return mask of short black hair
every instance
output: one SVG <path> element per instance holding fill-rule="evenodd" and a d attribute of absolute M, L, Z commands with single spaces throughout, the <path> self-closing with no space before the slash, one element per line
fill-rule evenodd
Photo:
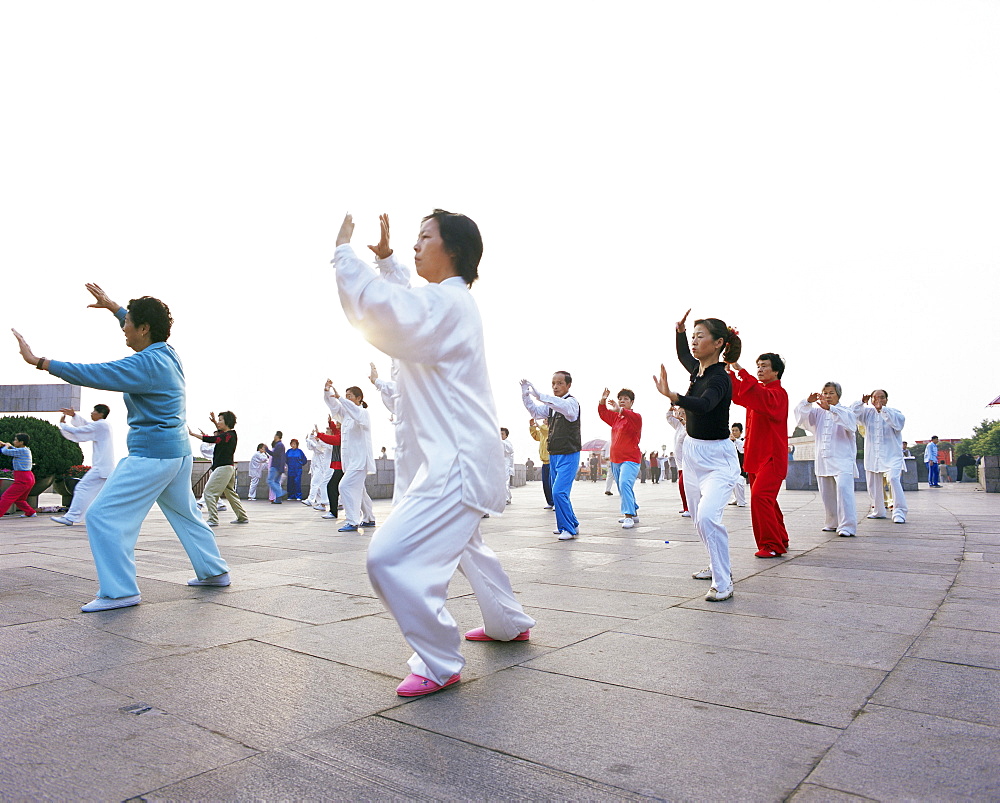
<path fill-rule="evenodd" d="M 151 296 L 145 296 L 130 300 L 127 309 L 132 321 L 133 325 L 138 326 L 145 324 L 149 326 L 150 337 L 152 342 L 165 342 L 169 338 L 173 321 L 169 308 L 165 303 Z"/>
<path fill-rule="evenodd" d="M 617 397 L 627 396 L 634 404 L 635 399 L 635 395 L 633 391 L 627 388 L 623 388 L 618 392 Z"/>
<path fill-rule="evenodd" d="M 437 221 L 440 235 L 447 252 L 452 258 L 454 268 L 469 287 L 478 279 L 478 268 L 483 252 L 483 243 L 480 231 L 476 223 L 470 218 L 462 214 L 453 213 L 438 208 L 424 218 L 422 222 L 432 219 Z"/>
<path fill-rule="evenodd" d="M 228 428 L 232 429 L 235 427 L 237 419 L 234 413 L 228 410 L 219 413 L 219 418 L 221 418 Z"/>
<path fill-rule="evenodd" d="M 102 417 L 106 419 L 110 413 L 110 409 L 107 405 L 103 404 L 98 404 L 94 406 L 94 411 L 99 413 Z"/>
<path fill-rule="evenodd" d="M 731 428 L 737 428 L 741 434 L 744 430 L 743 424 L 739 422 L 735 422 L 731 424 Z"/>
<path fill-rule="evenodd" d="M 757 362 L 766 360 L 770 362 L 771 368 L 776 372 L 779 379 L 781 378 L 785 369 L 785 363 L 779 354 L 775 353 L 764 353 L 758 356 Z"/>
<path fill-rule="evenodd" d="M 553 373 L 558 374 L 562 374 L 564 380 L 567 385 L 572 385 L 572 377 L 570 373 L 562 370 L 558 370 Z"/>
<path fill-rule="evenodd" d="M 509 437 L 509 429 L 505 427 L 501 427 L 500 430 L 501 433 L 504 433 L 508 435 Z"/>
<path fill-rule="evenodd" d="M 25 433 L 18 433 L 14 436 L 14 440 L 21 442 L 24 446 L 28 446 L 30 442 L 31 438 L 29 434 Z"/>
<path fill-rule="evenodd" d="M 275 435 L 277 439 L 279 439 L 280 440 L 283 435 L 284 434 L 280 431 L 276 431 Z"/>

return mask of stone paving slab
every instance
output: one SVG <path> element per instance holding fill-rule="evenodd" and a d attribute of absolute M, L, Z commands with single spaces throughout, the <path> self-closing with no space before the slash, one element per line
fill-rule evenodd
<path fill-rule="evenodd" d="M 678 518 L 676 485 L 640 485 L 641 526 L 626 532 L 617 524 L 619 500 L 603 496 L 603 484 L 577 483 L 572 490 L 582 524 L 579 540 L 558 543 L 536 482 L 517 489 L 505 516 L 483 521 L 482 532 L 505 565 L 519 598 L 538 623 L 527 643 L 462 643 L 467 663 L 461 684 L 428 698 L 406 701 L 393 694 L 411 651 L 375 596 L 364 569 L 369 533 L 345 535 L 304 505 L 250 505 L 250 526 L 222 525 L 214 531 L 235 580 L 229 589 L 187 588 L 193 570 L 158 508 L 147 517 L 139 543 L 141 606 L 86 616 L 78 610 L 97 590 L 85 529 L 57 527 L 44 518 L 0 521 L 0 800 L 231 800 L 706 799 L 707 795 L 736 800 L 901 800 L 998 799 L 998 592 L 1000 585 L 1000 499 L 960 485 L 912 496 L 907 526 L 862 520 L 854 540 L 819 532 L 822 507 L 815 492 L 781 493 L 793 549 L 779 561 L 756 560 L 748 509 L 726 508 L 737 594 L 720 605 L 703 601 L 707 584 L 689 577 L 708 562 L 690 520 Z M 464 576 L 450 583 L 448 608 L 463 631 L 481 624 L 480 612 Z M 389 501 L 375 501 L 378 522 L 390 513 Z"/>

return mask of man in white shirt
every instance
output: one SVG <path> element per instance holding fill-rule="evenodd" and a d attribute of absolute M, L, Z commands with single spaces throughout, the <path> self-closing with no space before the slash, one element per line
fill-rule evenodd
<path fill-rule="evenodd" d="M 893 522 L 899 524 L 905 523 L 908 509 L 900 478 L 905 468 L 901 432 L 905 424 L 905 417 L 899 410 L 887 407 L 888 394 L 884 389 L 877 389 L 851 405 L 851 410 L 856 416 L 859 424 L 865 426 L 864 447 L 864 460 L 867 486 L 873 509 L 868 519 L 885 519 L 886 513 L 882 475 L 887 475 L 892 494 Z"/>
<path fill-rule="evenodd" d="M 506 504 L 508 505 L 512 502 L 511 484 L 514 473 L 514 450 L 509 438 L 509 429 L 501 426 L 500 431 L 504 453 L 506 480 L 505 486 L 506 490 Z"/>
<path fill-rule="evenodd" d="M 855 436 L 857 429 L 857 419 L 852 411 L 839 403 L 842 395 L 841 384 L 828 381 L 820 393 L 813 393 L 797 405 L 795 413 L 799 426 L 815 434 L 815 472 L 826 515 L 823 532 L 836 532 L 842 537 L 854 537 L 857 529 L 857 513 L 854 495 L 854 479 L 857 475 L 856 457 L 857 451 Z"/>
<path fill-rule="evenodd" d="M 556 371 L 552 378 L 552 395 L 542 394 L 527 380 L 521 380 L 522 402 L 531 415 L 536 418 L 547 418 L 549 426 L 548 445 L 550 460 L 550 477 L 556 516 L 556 528 L 554 532 L 562 540 L 576 539 L 578 533 L 579 523 L 570 501 L 570 494 L 577 471 L 582 443 L 580 432 L 580 406 L 578 400 L 571 396 L 569 392 L 572 382 L 572 376 L 566 371 Z"/>
<path fill-rule="evenodd" d="M 744 467 L 745 443 L 743 428 L 742 423 L 736 422 L 731 425 L 731 433 L 730 438 L 736 447 L 741 471 L 740 475 L 733 489 L 734 493 L 734 498 L 729 504 L 734 506 L 747 507 L 747 488 Z"/>
<path fill-rule="evenodd" d="M 96 404 L 87 421 L 72 409 L 66 408 L 59 410 L 62 414 L 58 426 L 64 437 L 75 442 L 93 442 L 92 466 L 76 486 L 70 508 L 64 516 L 52 517 L 50 521 L 63 525 L 71 526 L 84 520 L 87 510 L 102 488 L 115 466 L 112 433 L 106 419 L 111 409 L 105 404 Z M 71 423 L 66 422 L 67 417 L 71 418 Z"/>

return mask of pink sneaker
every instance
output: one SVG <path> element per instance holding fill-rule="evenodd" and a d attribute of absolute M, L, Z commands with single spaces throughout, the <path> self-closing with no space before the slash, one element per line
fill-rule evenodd
<path fill-rule="evenodd" d="M 410 674 L 397 688 L 397 695 L 405 697 L 415 697 L 422 696 L 436 692 L 460 681 L 460 674 L 454 674 L 445 684 L 440 685 L 427 678 L 414 674 Z"/>
<path fill-rule="evenodd" d="M 469 631 L 465 635 L 466 640 L 481 641 L 499 641 L 486 635 L 484 627 L 480 627 Z M 510 641 L 528 641 L 530 638 L 530 628 L 515 637 Z"/>

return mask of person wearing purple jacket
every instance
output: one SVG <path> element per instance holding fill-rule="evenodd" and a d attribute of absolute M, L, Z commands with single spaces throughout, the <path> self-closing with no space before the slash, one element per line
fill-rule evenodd
<path fill-rule="evenodd" d="M 265 448 L 267 455 L 271 457 L 271 463 L 268 474 L 267 482 L 273 498 L 271 504 L 281 504 L 282 489 L 280 484 L 281 476 L 287 471 L 286 449 L 281 439 L 284 434 L 280 431 L 276 431 L 271 449 Z"/>

